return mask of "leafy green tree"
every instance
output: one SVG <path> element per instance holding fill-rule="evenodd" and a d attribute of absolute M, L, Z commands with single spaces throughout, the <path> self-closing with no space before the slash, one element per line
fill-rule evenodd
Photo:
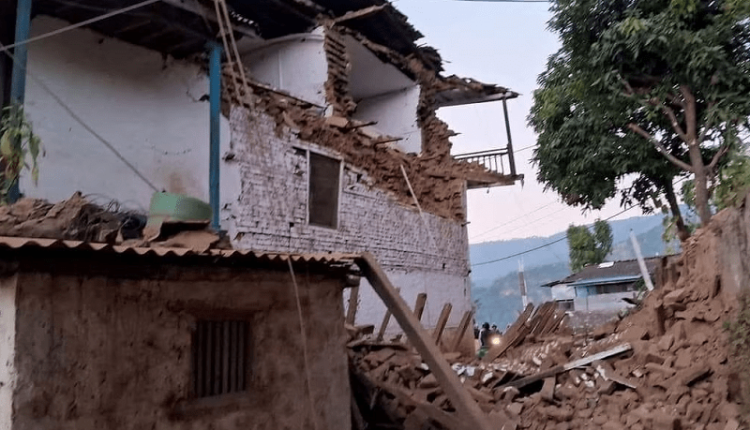
<path fill-rule="evenodd" d="M 723 163 L 723 156 L 741 144 L 741 137 L 750 127 L 750 2 L 746 0 L 554 0 L 550 28 L 561 36 L 562 48 L 550 58 L 546 71 L 540 77 L 529 122 L 540 136 L 534 158 L 539 168 L 538 179 L 563 196 L 568 204 L 596 210 L 619 193 L 623 204 L 637 204 L 646 212 L 668 205 L 683 240 L 690 235 L 684 223 L 673 185 L 676 176 L 694 176 L 696 209 L 704 226 L 711 219 L 709 182 L 715 178 Z"/>
<path fill-rule="evenodd" d="M 612 249 L 613 237 L 611 228 L 606 221 L 598 220 L 594 223 L 593 233 L 585 226 L 580 226 L 570 225 L 567 232 L 567 236 L 569 248 L 571 271 L 578 272 L 586 266 L 592 264 L 598 264 L 603 262 Z"/>

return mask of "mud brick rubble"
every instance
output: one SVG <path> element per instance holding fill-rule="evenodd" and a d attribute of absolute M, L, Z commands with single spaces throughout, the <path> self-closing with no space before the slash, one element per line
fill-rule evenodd
<path fill-rule="evenodd" d="M 528 310 L 505 334 L 502 347 L 490 351 L 490 360 L 463 357 L 458 353 L 444 353 L 445 357 L 458 373 L 465 387 L 487 415 L 494 429 L 594 429 L 615 430 L 680 429 L 735 430 L 740 428 L 739 381 L 732 372 L 723 322 L 729 319 L 732 304 L 722 297 L 717 276 L 686 276 L 682 273 L 648 295 L 639 307 L 621 320 L 609 323 L 587 334 L 574 334 L 561 322 L 553 323 L 560 315 L 551 304 L 542 305 L 533 316 Z M 374 428 L 423 429 L 446 429 L 463 428 L 450 403 L 434 377 L 418 355 L 409 346 L 356 340 L 350 343 L 352 383 L 358 413 Z M 624 351 L 571 370 L 565 371 L 564 364 L 618 348 Z M 548 323 L 542 330 L 534 327 L 546 312 Z M 537 381 L 525 384 L 523 378 L 541 374 Z M 689 241 L 684 255 L 694 254 Z"/>

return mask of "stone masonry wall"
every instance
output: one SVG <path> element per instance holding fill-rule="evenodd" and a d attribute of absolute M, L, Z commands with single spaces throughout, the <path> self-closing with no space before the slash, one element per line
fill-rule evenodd
<path fill-rule="evenodd" d="M 233 152 L 230 162 L 240 171 L 242 191 L 237 201 L 223 211 L 232 237 L 238 248 L 286 252 L 372 252 L 387 271 L 396 277 L 403 296 L 409 301 L 420 292 L 428 292 L 428 304 L 424 322 L 432 326 L 445 302 L 451 302 L 454 307 L 450 323 L 457 324 L 463 311 L 470 307 L 470 296 L 467 292 L 468 264 L 468 240 L 465 226 L 460 222 L 425 213 L 422 218 L 416 208 L 403 205 L 385 191 L 373 187 L 365 170 L 349 165 L 344 166 L 341 188 L 338 229 L 307 225 L 308 175 L 307 150 L 338 158 L 342 158 L 333 150 L 301 140 L 287 126 L 277 127 L 275 120 L 259 109 L 233 107 L 230 118 Z M 360 290 L 361 299 L 359 324 L 379 324 L 385 309 L 375 295 Z"/>

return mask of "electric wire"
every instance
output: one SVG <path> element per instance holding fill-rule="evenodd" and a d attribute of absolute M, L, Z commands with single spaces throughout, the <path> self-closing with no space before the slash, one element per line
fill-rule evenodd
<path fill-rule="evenodd" d="M 25 73 L 34 81 L 58 103 L 74 120 L 104 145 L 121 161 L 129 168 L 145 183 L 155 192 L 161 191 L 156 186 L 129 161 L 109 142 L 91 127 L 80 117 L 53 91 L 25 65 L 21 64 L 8 50 L 7 46 L 0 44 L 0 49 Z"/>

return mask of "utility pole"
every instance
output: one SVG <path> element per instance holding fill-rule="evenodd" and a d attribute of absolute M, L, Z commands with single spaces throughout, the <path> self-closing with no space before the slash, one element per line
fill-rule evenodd
<path fill-rule="evenodd" d="M 643 278 L 647 288 L 649 291 L 653 291 L 654 287 L 646 266 L 644 258 L 643 258 L 639 244 L 631 228 L 630 236 L 640 269 Z"/>
<path fill-rule="evenodd" d="M 519 266 L 518 274 L 519 282 L 519 286 L 522 300 L 523 308 L 524 310 L 528 305 L 528 299 L 527 292 L 526 283 L 524 275 L 524 268 L 522 260 L 518 260 Z"/>

